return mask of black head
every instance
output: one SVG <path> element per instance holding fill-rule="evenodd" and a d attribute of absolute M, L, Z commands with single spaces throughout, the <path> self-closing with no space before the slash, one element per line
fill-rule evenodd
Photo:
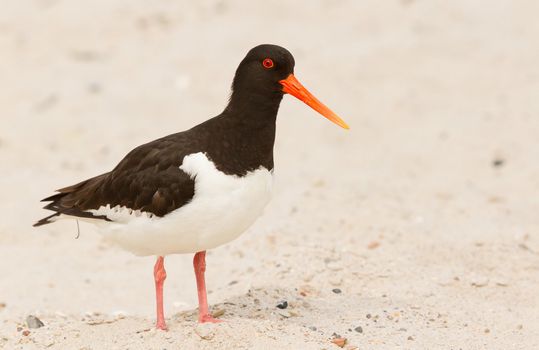
<path fill-rule="evenodd" d="M 331 121 L 344 128 L 348 129 L 348 125 L 340 118 L 306 89 L 294 76 L 294 70 L 295 60 L 289 51 L 282 47 L 275 45 L 266 44 L 257 46 L 250 50 L 237 69 L 233 82 L 231 98 L 226 110 L 235 112 L 237 117 L 248 113 L 251 120 L 266 121 L 274 121 L 281 101 L 284 94 L 288 93 L 302 101 Z M 259 118 L 253 118 L 254 114 Z"/>
<path fill-rule="evenodd" d="M 276 45 L 264 44 L 255 47 L 250 50 L 237 69 L 232 86 L 233 93 L 238 92 L 245 92 L 251 94 L 263 94 L 267 96 L 275 95 L 281 99 L 283 94 L 282 86 L 279 82 L 293 73 L 295 62 L 291 53 L 284 48 Z"/>

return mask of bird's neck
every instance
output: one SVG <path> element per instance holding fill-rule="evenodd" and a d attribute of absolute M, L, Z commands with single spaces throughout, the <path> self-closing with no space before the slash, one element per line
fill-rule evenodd
<path fill-rule="evenodd" d="M 212 149 L 217 152 L 216 157 L 228 160 L 218 165 L 219 170 L 229 174 L 241 175 L 259 168 L 263 167 L 269 170 L 273 169 L 273 150 L 276 126 L 276 118 L 282 94 L 278 99 L 272 99 L 268 101 L 267 97 L 263 98 L 254 94 L 238 97 L 233 94 L 228 105 L 221 115 L 215 121 L 220 131 L 213 135 L 210 141 L 213 145 Z"/>
<path fill-rule="evenodd" d="M 240 92 L 233 91 L 228 104 L 223 113 L 227 115 L 227 117 L 235 119 L 236 122 L 243 124 L 251 128 L 265 127 L 270 124 L 275 124 L 276 118 L 281 100 L 283 96 L 282 93 L 277 93 L 269 94 L 266 92 L 262 92 L 258 93 L 254 91 Z"/>

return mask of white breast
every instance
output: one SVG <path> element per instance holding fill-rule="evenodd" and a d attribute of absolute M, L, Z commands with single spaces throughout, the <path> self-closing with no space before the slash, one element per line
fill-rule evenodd
<path fill-rule="evenodd" d="M 105 215 L 114 222 L 91 220 L 101 227 L 105 238 L 138 255 L 164 255 L 178 253 L 191 253 L 217 247 L 238 237 L 259 217 L 271 196 L 272 172 L 262 167 L 241 177 L 226 174 L 218 170 L 213 163 L 202 153 L 194 153 L 185 157 L 180 168 L 195 180 L 195 193 L 191 202 L 162 217 L 157 217 L 147 213 L 134 211 L 124 208 L 106 206 L 90 211 L 96 215 Z"/>

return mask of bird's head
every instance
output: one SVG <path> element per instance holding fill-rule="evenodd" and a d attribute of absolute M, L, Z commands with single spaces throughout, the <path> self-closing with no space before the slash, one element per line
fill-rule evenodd
<path fill-rule="evenodd" d="M 255 47 L 250 50 L 237 69 L 232 86 L 233 94 L 233 98 L 236 92 L 246 92 L 251 97 L 255 96 L 272 101 L 280 102 L 284 94 L 289 94 L 297 98 L 305 103 L 331 121 L 344 128 L 349 129 L 347 124 L 313 95 L 298 81 L 294 75 L 295 60 L 291 53 L 286 49 L 276 45 L 264 44 Z"/>

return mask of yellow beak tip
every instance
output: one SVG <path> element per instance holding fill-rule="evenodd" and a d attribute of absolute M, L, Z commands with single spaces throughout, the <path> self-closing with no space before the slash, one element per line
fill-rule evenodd
<path fill-rule="evenodd" d="M 341 119 L 340 120 L 340 117 L 338 121 L 335 121 L 333 122 L 342 128 L 348 130 L 350 129 L 350 126 L 345 122 Z"/>

